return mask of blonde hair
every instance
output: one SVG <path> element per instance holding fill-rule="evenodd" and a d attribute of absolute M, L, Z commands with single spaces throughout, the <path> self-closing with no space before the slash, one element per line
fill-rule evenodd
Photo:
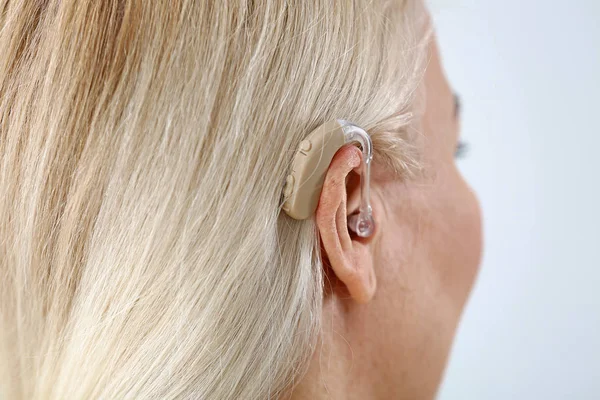
<path fill-rule="evenodd" d="M 331 118 L 346 118 L 370 130 L 374 141 L 376 161 L 405 176 L 417 165 L 406 130 L 425 52 L 421 39 L 419 6 L 414 1 L 325 0 L 297 1 L 269 0 L 207 1 L 78 0 L 18 1 L 0 0 L 0 291 L 0 399 L 34 399 L 147 398 L 258 399 L 278 397 L 301 377 L 318 335 L 323 285 L 322 267 L 314 221 L 294 221 L 281 212 L 281 190 L 294 149 L 309 131 Z"/>

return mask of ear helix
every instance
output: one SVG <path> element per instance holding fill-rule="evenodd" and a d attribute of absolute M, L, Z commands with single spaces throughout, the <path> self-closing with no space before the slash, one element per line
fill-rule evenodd
<path fill-rule="evenodd" d="M 283 192 L 284 200 L 283 209 L 291 218 L 302 220 L 314 216 L 327 170 L 334 155 L 344 145 L 350 143 L 358 144 L 361 148 L 363 156 L 361 171 L 361 198 L 359 212 L 348 217 L 348 227 L 360 237 L 368 237 L 374 232 L 374 223 L 370 201 L 370 165 L 373 157 L 371 138 L 365 130 L 350 122 L 341 119 L 337 119 L 323 124 L 308 135 L 306 139 L 301 142 L 293 160 L 291 173 L 287 176 Z"/>

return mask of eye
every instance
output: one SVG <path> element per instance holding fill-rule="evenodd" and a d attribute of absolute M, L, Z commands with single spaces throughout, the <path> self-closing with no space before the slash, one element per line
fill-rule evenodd
<path fill-rule="evenodd" d="M 469 150 L 469 145 L 466 141 L 459 140 L 456 147 L 455 152 L 455 158 L 457 159 L 461 159 L 465 158 L 468 154 Z"/>

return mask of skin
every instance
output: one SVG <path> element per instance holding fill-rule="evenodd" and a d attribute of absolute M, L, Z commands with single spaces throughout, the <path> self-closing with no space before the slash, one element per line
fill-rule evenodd
<path fill-rule="evenodd" d="M 435 397 L 442 377 L 458 323 L 477 274 L 481 250 L 481 218 L 477 199 L 455 166 L 454 154 L 459 136 L 459 123 L 453 94 L 443 72 L 435 39 L 430 44 L 430 60 L 423 83 L 426 96 L 426 104 L 420 127 L 422 138 L 422 159 L 426 173 L 411 182 L 400 181 L 374 162 L 371 199 L 376 226 L 375 234 L 366 239 L 356 238 L 347 228 L 346 217 L 356 211 L 359 201 L 354 201 L 356 188 L 345 184 L 361 163 L 361 152 L 354 146 L 343 147 L 335 156 L 328 171 L 316 215 L 327 271 L 328 284 L 324 300 L 321 336 L 307 373 L 294 389 L 291 399 L 431 399 Z"/>

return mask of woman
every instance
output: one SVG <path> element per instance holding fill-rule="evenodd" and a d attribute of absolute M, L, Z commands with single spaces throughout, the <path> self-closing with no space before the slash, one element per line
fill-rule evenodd
<path fill-rule="evenodd" d="M 460 315 L 476 274 L 480 250 L 480 221 L 477 202 L 453 163 L 458 140 L 458 108 L 443 74 L 424 6 L 413 0 L 326 0 L 300 1 L 268 0 L 145 2 L 139 0 L 18 2 L 4 0 L 0 2 L 0 318 L 0 397 L 7 399 L 159 399 L 182 398 L 221 399 L 429 399 L 435 396 Z M 345 118 L 366 129 L 374 145 L 370 198 L 376 230 L 367 239 L 354 235 L 344 221 L 358 209 L 361 154 L 357 146 L 342 146 L 329 165 L 314 217 L 295 221 L 282 210 L 282 188 L 298 144 L 316 127 L 335 118 Z"/>

